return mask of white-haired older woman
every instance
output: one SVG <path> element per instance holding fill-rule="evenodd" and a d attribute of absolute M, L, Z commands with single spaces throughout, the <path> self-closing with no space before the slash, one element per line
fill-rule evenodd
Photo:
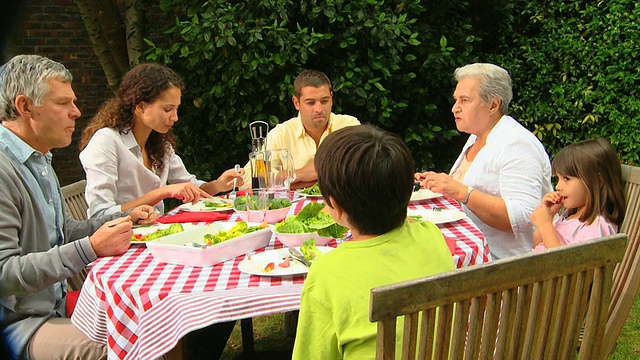
<path fill-rule="evenodd" d="M 429 172 L 417 173 L 416 178 L 424 187 L 456 199 L 462 204 L 465 212 L 482 231 L 489 245 L 493 258 L 503 258 L 531 251 L 533 230 L 529 216 L 540 202 L 544 194 L 551 190 L 551 168 L 548 155 L 539 140 L 528 130 L 507 114 L 512 95 L 511 78 L 506 70 L 493 64 L 477 63 L 457 68 L 454 73 L 457 82 L 452 110 L 458 131 L 471 134 L 449 174 Z"/>

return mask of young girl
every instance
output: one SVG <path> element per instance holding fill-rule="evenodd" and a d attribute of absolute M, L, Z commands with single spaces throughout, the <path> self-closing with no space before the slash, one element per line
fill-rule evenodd
<path fill-rule="evenodd" d="M 542 202 L 531 215 L 531 219 L 536 229 L 534 233 L 534 251 L 591 239 L 616 233 L 624 218 L 625 202 L 623 191 L 622 172 L 620 162 L 614 150 L 607 140 L 601 138 L 576 143 L 563 148 L 555 157 L 552 164 L 553 170 L 558 179 L 556 190 L 545 195 Z M 555 214 L 560 216 L 554 221 Z"/>
<path fill-rule="evenodd" d="M 197 202 L 201 197 L 231 189 L 234 177 L 238 179 L 238 185 L 242 184 L 243 168 L 239 173 L 232 169 L 226 171 L 216 180 L 206 182 L 199 180 L 187 171 L 181 159 L 174 151 L 176 145 L 172 127 L 178 119 L 177 111 L 181 101 L 181 94 L 184 84 L 176 73 L 163 65 L 150 63 L 136 66 L 125 75 L 119 87 L 118 96 L 106 102 L 83 132 L 80 144 L 80 159 L 87 176 L 86 197 L 91 217 L 122 211 L 143 204 L 154 206 L 162 213 L 164 209 L 162 200 L 166 198 L 178 198 L 185 202 Z"/>

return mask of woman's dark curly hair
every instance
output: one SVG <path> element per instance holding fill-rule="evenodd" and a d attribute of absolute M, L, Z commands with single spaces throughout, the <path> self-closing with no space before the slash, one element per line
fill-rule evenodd
<path fill-rule="evenodd" d="M 152 103 L 168 89 L 174 86 L 184 91 L 184 82 L 174 71 L 162 65 L 154 63 L 145 63 L 135 67 L 128 72 L 121 81 L 118 92 L 118 96 L 105 102 L 84 130 L 79 144 L 80 150 L 84 149 L 96 131 L 104 127 L 115 128 L 123 134 L 131 130 L 134 120 L 133 114 L 136 106 L 142 102 Z M 175 137 L 171 129 L 165 135 L 152 130 L 145 146 L 153 165 L 161 171 L 164 166 L 163 159 L 170 146 L 176 149 Z"/>

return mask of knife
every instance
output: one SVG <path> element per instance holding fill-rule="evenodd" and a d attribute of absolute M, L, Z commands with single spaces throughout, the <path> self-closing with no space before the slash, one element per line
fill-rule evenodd
<path fill-rule="evenodd" d="M 288 250 L 293 259 L 303 264 L 304 266 L 309 267 L 311 266 L 311 262 L 306 259 L 302 253 L 301 253 L 296 249 L 292 247 L 288 247 Z"/>
<path fill-rule="evenodd" d="M 421 188 L 421 184 L 422 183 L 418 182 L 414 185 L 413 190 L 413 192 L 416 192 L 420 190 Z"/>

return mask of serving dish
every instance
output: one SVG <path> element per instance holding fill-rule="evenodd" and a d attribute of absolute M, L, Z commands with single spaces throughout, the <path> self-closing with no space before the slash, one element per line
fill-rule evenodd
<path fill-rule="evenodd" d="M 220 231 L 227 231 L 234 226 L 236 222 L 216 222 L 209 225 L 196 227 L 183 232 L 167 236 L 147 243 L 147 247 L 157 261 L 177 264 L 206 267 L 214 265 L 261 248 L 266 247 L 269 243 L 272 233 L 271 227 L 266 228 L 231 239 L 215 245 L 205 245 L 204 234 L 214 234 Z M 249 226 L 262 225 L 259 223 L 248 223 Z"/>

